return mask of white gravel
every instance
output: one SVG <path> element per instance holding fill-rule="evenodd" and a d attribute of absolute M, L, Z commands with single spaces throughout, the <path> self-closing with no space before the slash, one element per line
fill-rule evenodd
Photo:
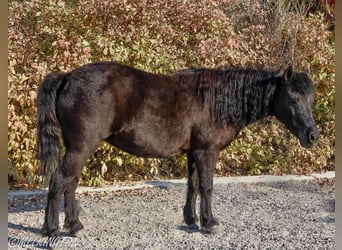
<path fill-rule="evenodd" d="M 215 183 L 213 199 L 213 211 L 220 223 L 217 233 L 208 235 L 198 231 L 191 231 L 183 224 L 182 211 L 185 200 L 186 186 L 183 182 L 173 182 L 161 187 L 105 191 L 96 192 L 84 191 L 77 195 L 82 209 L 80 219 L 85 228 L 78 233 L 77 237 L 64 237 L 54 245 L 58 249 L 193 249 L 335 249 L 335 178 L 318 179 L 297 181 L 244 183 Z M 39 232 L 43 223 L 46 194 L 8 195 L 8 249 L 47 249 L 47 238 L 40 236 Z M 64 236 L 66 231 L 62 229 L 64 214 L 60 213 L 61 232 Z"/>

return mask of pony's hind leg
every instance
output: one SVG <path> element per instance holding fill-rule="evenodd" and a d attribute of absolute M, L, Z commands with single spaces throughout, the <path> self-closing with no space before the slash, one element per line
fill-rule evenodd
<path fill-rule="evenodd" d="M 73 236 L 79 231 L 83 228 L 83 226 L 79 219 L 79 210 L 75 196 L 75 191 L 77 187 L 81 172 L 82 167 L 88 155 L 83 152 L 77 152 L 67 151 L 63 160 L 63 171 L 64 181 L 64 209 L 65 215 L 64 228 L 68 229 L 70 234 Z"/>
<path fill-rule="evenodd" d="M 52 175 L 50 181 L 48 196 L 47 201 L 47 205 L 45 211 L 45 215 L 44 222 L 43 226 L 40 233 L 44 236 L 55 237 L 59 237 L 60 233 L 59 232 L 59 214 L 61 199 L 63 192 L 63 176 L 58 167 Z"/>
<path fill-rule="evenodd" d="M 57 237 L 60 235 L 59 230 L 59 214 L 62 195 L 64 194 L 64 208 L 65 216 L 64 227 L 68 229 L 71 235 L 73 235 L 84 227 L 79 220 L 78 215 L 79 212 L 77 207 L 77 203 L 75 197 L 75 192 L 79 180 L 82 167 L 88 155 L 80 151 L 74 152 L 67 150 L 63 159 L 62 166 L 55 171 L 52 176 L 50 182 L 47 205 L 45 212 L 45 221 L 41 233 L 46 236 Z"/>

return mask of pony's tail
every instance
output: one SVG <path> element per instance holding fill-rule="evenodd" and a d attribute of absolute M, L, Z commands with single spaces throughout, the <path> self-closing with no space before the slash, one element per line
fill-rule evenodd
<path fill-rule="evenodd" d="M 38 156 L 41 164 L 38 170 L 38 175 L 45 175 L 49 179 L 51 175 L 61 164 L 62 157 L 61 134 L 61 128 L 56 115 L 56 101 L 57 93 L 64 79 L 64 73 L 52 73 L 47 75 L 39 88 L 36 105 L 37 105 L 38 116 L 37 123 Z"/>

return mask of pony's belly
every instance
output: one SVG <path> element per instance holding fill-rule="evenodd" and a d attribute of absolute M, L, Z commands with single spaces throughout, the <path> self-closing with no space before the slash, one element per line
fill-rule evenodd
<path fill-rule="evenodd" d="M 135 155 L 139 157 L 158 158 L 168 158 L 182 154 L 187 151 L 186 143 L 181 143 L 181 141 L 176 141 L 171 138 L 165 139 L 157 138 L 154 140 L 150 138 L 138 139 L 124 136 L 120 135 L 121 136 L 112 136 L 106 139 L 107 142 L 115 146 L 128 153 Z"/>

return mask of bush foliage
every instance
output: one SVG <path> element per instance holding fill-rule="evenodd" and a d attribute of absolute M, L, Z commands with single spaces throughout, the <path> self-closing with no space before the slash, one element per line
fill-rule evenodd
<path fill-rule="evenodd" d="M 171 73 L 188 67 L 219 67 L 234 66 L 277 69 L 291 63 L 297 71 L 307 71 L 315 84 L 316 94 L 313 112 L 321 134 L 319 145 L 309 151 L 300 147 L 297 139 L 272 117 L 251 125 L 243 130 L 238 138 L 225 150 L 221 152 L 219 162 L 216 167 L 216 175 L 279 173 L 305 174 L 334 168 L 335 117 L 334 113 L 335 77 L 334 57 L 335 51 L 333 9 L 316 1 L 250 0 L 174 0 L 170 1 L 150 0 L 101 1 L 93 0 L 38 0 L 18 1 L 11 0 L 9 6 L 8 103 L 8 159 L 9 179 L 12 186 L 28 185 L 33 186 L 39 185 L 41 180 L 35 173 L 39 164 L 36 159 L 36 113 L 35 102 L 37 88 L 46 74 L 52 71 L 68 71 L 87 63 L 101 60 L 116 61 L 153 73 Z M 180 177 L 186 175 L 186 159 L 184 155 L 174 159 L 146 159 L 134 157 L 104 143 L 88 160 L 82 174 L 83 184 L 99 186 L 104 180 L 120 180 L 163 177 Z"/>

